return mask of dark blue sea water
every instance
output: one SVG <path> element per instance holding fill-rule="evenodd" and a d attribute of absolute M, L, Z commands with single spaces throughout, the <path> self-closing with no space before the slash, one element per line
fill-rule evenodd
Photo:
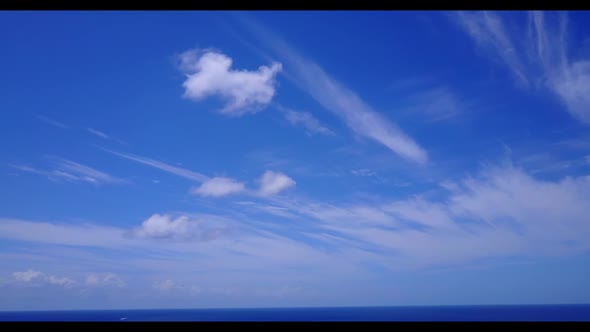
<path fill-rule="evenodd" d="M 253 309 L 190 309 L 168 310 L 113 310 L 81 311 L 40 311 L 0 312 L 0 321 L 153 321 L 590 321 L 590 305 L 523 305 L 519 306 L 422 306 L 366 307 L 314 308 L 275 308 Z"/>

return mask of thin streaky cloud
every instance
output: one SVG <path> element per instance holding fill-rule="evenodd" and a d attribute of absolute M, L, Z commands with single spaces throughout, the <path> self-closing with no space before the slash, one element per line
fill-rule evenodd
<path fill-rule="evenodd" d="M 434 264 L 471 261 L 476 258 L 518 255 L 552 255 L 586 251 L 589 247 L 586 239 L 590 234 L 590 228 L 587 219 L 590 210 L 584 202 L 590 193 L 590 176 L 567 177 L 551 180 L 538 178 L 520 168 L 508 165 L 483 167 L 476 175 L 468 175 L 457 181 L 441 184 L 447 191 L 444 199 L 430 199 L 420 195 L 393 200 L 383 199 L 367 203 L 359 202 L 336 204 L 326 202 L 284 197 L 272 200 L 275 206 L 286 208 L 285 212 L 301 216 L 294 219 L 301 221 L 313 219 L 321 223 L 315 225 L 335 235 L 358 240 L 382 249 L 389 248 L 408 255 L 414 263 Z"/>
<path fill-rule="evenodd" d="M 55 164 L 55 168 L 48 170 L 40 169 L 25 165 L 11 165 L 12 167 L 21 171 L 44 176 L 53 181 L 84 182 L 95 184 L 109 184 L 126 183 L 127 181 L 91 167 L 70 160 L 59 158 L 52 158 Z"/>
<path fill-rule="evenodd" d="M 204 182 L 210 178 L 204 175 L 181 167 L 173 166 L 157 160 L 137 155 L 119 152 L 104 148 L 98 147 L 104 151 L 117 156 L 140 163 L 145 165 L 150 166 L 175 175 L 199 182 Z"/>
<path fill-rule="evenodd" d="M 87 131 L 99 137 L 106 139 L 111 139 L 111 137 L 103 132 L 92 128 L 87 128 Z"/>
<path fill-rule="evenodd" d="M 123 145 L 128 146 L 129 144 L 123 141 L 113 137 L 107 134 L 102 131 L 92 128 L 88 127 L 90 128 L 86 128 L 87 131 L 92 134 L 103 139 L 115 141 L 116 142 Z"/>
<path fill-rule="evenodd" d="M 492 54 L 499 57 L 510 69 L 512 73 L 519 82 L 525 86 L 529 86 L 529 81 L 525 73 L 525 68 L 509 35 L 501 18 L 495 13 L 486 11 L 480 12 L 467 12 L 461 11 L 453 15 L 456 22 L 476 43 L 480 47 Z"/>
<path fill-rule="evenodd" d="M 578 120 L 586 124 L 590 124 L 590 58 L 576 60 L 568 58 L 567 31 L 567 16 L 558 14 L 556 27 L 549 29 L 543 12 L 534 11 L 529 14 L 534 32 L 528 34 L 534 38 L 532 44 L 536 46 L 536 53 L 542 66 L 548 87 L 557 95 L 570 114 Z"/>
<path fill-rule="evenodd" d="M 413 94 L 408 98 L 408 102 L 412 105 L 409 109 L 412 113 L 423 115 L 428 122 L 438 122 L 452 119 L 462 113 L 465 107 L 464 103 L 462 101 L 458 100 L 454 93 L 448 88 L 443 86 L 432 88 Z"/>
<path fill-rule="evenodd" d="M 334 79 L 317 64 L 301 55 L 286 42 L 278 36 L 248 17 L 242 15 L 235 17 L 256 36 L 278 55 L 285 64 L 285 71 L 291 74 L 295 83 L 299 88 L 306 92 L 322 106 L 336 115 L 350 127 L 355 133 L 378 142 L 403 158 L 422 164 L 426 163 L 428 159 L 427 152 L 422 148 L 410 137 L 405 134 L 398 126 L 382 116 L 364 101 L 354 92 L 350 90 Z"/>
<path fill-rule="evenodd" d="M 81 180 L 96 183 L 113 183 L 124 182 L 124 180 L 120 179 L 91 167 L 69 160 L 58 158 L 58 166 L 59 170 L 62 170 L 70 173 L 77 177 Z"/>
<path fill-rule="evenodd" d="M 492 12 L 476 12 L 472 13 L 460 12 L 453 16 L 466 33 L 474 40 L 477 45 L 490 54 L 500 57 L 503 62 L 521 82 L 528 86 L 532 80 L 543 82 L 540 86 L 552 91 L 560 100 L 566 109 L 574 118 L 586 124 L 590 124 L 590 58 L 572 59 L 568 56 L 567 30 L 568 20 L 566 13 L 555 13 L 550 17 L 541 11 L 530 11 L 528 17 L 527 32 L 511 37 L 507 32 L 501 16 Z M 521 39 L 526 41 L 522 50 L 518 50 L 515 46 L 514 39 Z"/>
<path fill-rule="evenodd" d="M 65 129 L 69 128 L 67 125 L 61 122 L 43 115 L 36 115 L 36 118 L 46 123 L 47 124 L 60 128 Z"/>
<path fill-rule="evenodd" d="M 285 118 L 291 125 L 295 126 L 299 126 L 305 128 L 308 134 L 320 134 L 324 135 L 331 136 L 335 135 L 333 131 L 326 127 L 321 124 L 318 119 L 308 112 L 296 111 L 285 107 L 279 106 L 278 108 L 283 114 Z"/>

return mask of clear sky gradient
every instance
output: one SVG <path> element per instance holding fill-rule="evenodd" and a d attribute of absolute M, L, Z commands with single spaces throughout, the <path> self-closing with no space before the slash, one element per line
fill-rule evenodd
<path fill-rule="evenodd" d="M 142 308 L 590 303 L 590 13 L 582 12 L 74 12 L 0 12 L 0 286 L 0 310 Z"/>

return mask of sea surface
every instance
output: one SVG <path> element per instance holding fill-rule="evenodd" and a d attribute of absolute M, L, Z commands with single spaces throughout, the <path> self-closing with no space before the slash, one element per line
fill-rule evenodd
<path fill-rule="evenodd" d="M 69 311 L 0 311 L 0 321 L 116 321 L 120 322 L 145 321 L 590 321 L 590 304 L 585 305 L 527 305 L 495 306 L 405 306 L 383 307 L 277 308 L 245 309 L 204 309 L 152 310 L 91 310 Z"/>

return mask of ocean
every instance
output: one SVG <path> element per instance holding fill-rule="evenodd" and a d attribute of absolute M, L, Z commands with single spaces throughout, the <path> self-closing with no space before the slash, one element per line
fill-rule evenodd
<path fill-rule="evenodd" d="M 590 321 L 590 305 L 515 305 L 505 306 L 496 305 L 492 306 L 405 306 L 383 307 L 277 308 L 245 309 L 201 309 L 135 310 L 91 310 L 69 311 L 6 311 L 0 312 L 0 321 L 86 321 L 99 322 L 115 321 L 119 322 L 146 321 L 325 321 L 397 321 L 401 322 L 416 321 L 565 321 Z"/>

